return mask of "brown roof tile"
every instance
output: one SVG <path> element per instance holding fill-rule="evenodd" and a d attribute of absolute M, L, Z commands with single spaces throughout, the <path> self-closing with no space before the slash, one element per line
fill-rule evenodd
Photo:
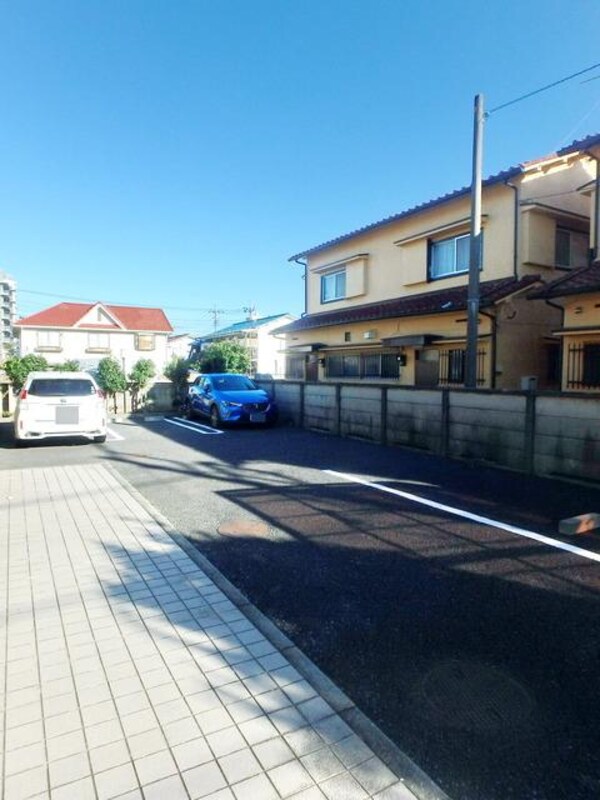
<path fill-rule="evenodd" d="M 278 329 L 272 333 L 286 333 L 348 323 L 364 322 L 397 317 L 418 316 L 448 312 L 464 311 L 467 307 L 468 285 L 428 292 L 390 300 L 305 316 Z M 486 308 L 516 292 L 526 289 L 539 281 L 539 276 L 532 275 L 517 279 L 512 277 L 484 282 L 480 284 L 480 308 Z"/>
<path fill-rule="evenodd" d="M 583 294 L 595 292 L 600 292 L 600 260 L 588 266 L 573 270 L 563 275 L 559 278 L 549 283 L 544 286 L 534 290 L 529 294 L 528 299 L 547 299 L 577 294 Z"/>

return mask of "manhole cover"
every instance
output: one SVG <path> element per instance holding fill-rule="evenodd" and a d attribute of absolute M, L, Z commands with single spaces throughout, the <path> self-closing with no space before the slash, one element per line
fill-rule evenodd
<path fill-rule="evenodd" d="M 429 672 L 423 680 L 422 686 L 426 702 L 439 723 L 453 727 L 478 731 L 497 731 L 519 727 L 530 718 L 533 708 L 533 701 L 528 691 L 512 678 L 501 671 L 491 667 L 473 662 L 453 661 L 441 664 Z"/>
<path fill-rule="evenodd" d="M 268 537 L 270 533 L 270 529 L 268 525 L 259 521 L 244 519 L 232 519 L 221 524 L 217 529 L 218 533 L 224 536 L 239 537 Z"/>

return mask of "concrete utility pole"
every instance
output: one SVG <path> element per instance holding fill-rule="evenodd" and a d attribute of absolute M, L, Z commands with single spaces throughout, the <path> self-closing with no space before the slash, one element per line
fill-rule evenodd
<path fill-rule="evenodd" d="M 468 300 L 467 337 L 465 373 L 465 388 L 476 388 L 477 384 L 478 317 L 479 311 L 479 276 L 481 264 L 481 206 L 482 184 L 482 155 L 484 115 L 483 106 L 483 95 L 479 94 L 475 96 L 471 201 L 471 217 L 469 267 Z"/>

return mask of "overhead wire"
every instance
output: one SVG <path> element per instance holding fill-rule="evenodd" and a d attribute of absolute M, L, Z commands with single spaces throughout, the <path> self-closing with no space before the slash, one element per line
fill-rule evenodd
<path fill-rule="evenodd" d="M 551 83 L 506 102 L 495 107 L 486 112 L 487 117 L 496 112 L 555 87 L 559 85 L 596 69 L 600 68 L 600 61 L 598 63 L 559 79 Z"/>

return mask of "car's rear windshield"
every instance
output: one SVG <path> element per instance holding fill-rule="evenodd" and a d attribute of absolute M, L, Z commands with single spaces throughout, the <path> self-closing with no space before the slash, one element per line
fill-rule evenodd
<path fill-rule="evenodd" d="M 50 397 L 57 396 L 87 396 L 95 393 L 95 388 L 91 380 L 81 379 L 47 378 L 33 379 L 27 391 L 30 395 Z"/>
<path fill-rule="evenodd" d="M 241 375 L 228 375 L 226 376 L 220 376 L 212 379 L 214 385 L 217 390 L 226 391 L 253 390 L 257 388 L 255 384 L 248 377 Z"/>

